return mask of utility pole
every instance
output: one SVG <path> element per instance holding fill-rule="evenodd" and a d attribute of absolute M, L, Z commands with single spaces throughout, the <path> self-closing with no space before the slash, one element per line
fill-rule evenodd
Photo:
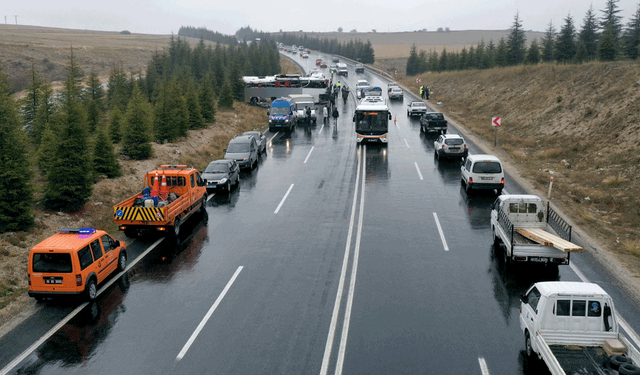
<path fill-rule="evenodd" d="M 5 14 L 4 18 L 5 16 L 5 26 L 7 23 L 7 17 Z"/>

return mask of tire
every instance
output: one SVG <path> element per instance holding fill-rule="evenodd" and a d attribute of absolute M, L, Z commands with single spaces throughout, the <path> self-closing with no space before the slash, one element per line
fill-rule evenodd
<path fill-rule="evenodd" d="M 121 250 L 119 255 L 118 262 L 118 271 L 122 272 L 123 271 L 125 270 L 127 262 L 126 255 L 126 253 L 122 251 Z"/>
<path fill-rule="evenodd" d="M 180 227 L 181 223 L 179 218 L 176 218 L 174 222 L 173 229 L 173 233 L 172 231 L 173 236 L 177 238 L 179 236 L 180 232 Z"/>
<path fill-rule="evenodd" d="M 93 301 L 96 299 L 97 295 L 97 286 L 96 282 L 94 278 L 91 278 L 87 283 L 85 290 L 85 295 L 87 300 L 89 301 Z"/>
<path fill-rule="evenodd" d="M 620 375 L 640 375 L 640 367 L 636 366 L 631 363 L 627 363 L 620 365 L 620 366 L 618 371 Z"/>
<path fill-rule="evenodd" d="M 206 205 L 208 201 L 208 194 L 204 194 L 201 205 L 199 209 L 199 213 L 202 215 L 206 213 Z"/>
<path fill-rule="evenodd" d="M 629 358 L 622 355 L 615 355 L 610 358 L 610 367 L 614 370 L 619 370 L 619 369 L 622 365 L 630 363 L 630 359 Z"/>
<path fill-rule="evenodd" d="M 124 231 L 125 236 L 126 236 L 130 238 L 136 238 L 138 233 L 137 234 L 137 229 L 133 228 L 126 228 Z"/>
<path fill-rule="evenodd" d="M 529 360 L 533 360 L 537 359 L 537 355 L 533 350 L 531 345 L 531 341 L 529 332 L 527 331 L 525 334 L 525 351 L 526 355 Z"/>
<path fill-rule="evenodd" d="M 253 105 L 257 105 L 257 98 L 253 97 L 250 100 L 250 104 Z"/>
<path fill-rule="evenodd" d="M 231 191 L 231 185 L 230 181 L 227 181 L 227 183 L 225 189 L 228 193 Z"/>

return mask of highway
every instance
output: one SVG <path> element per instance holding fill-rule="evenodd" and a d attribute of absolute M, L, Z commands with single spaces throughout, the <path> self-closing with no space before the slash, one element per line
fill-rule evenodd
<path fill-rule="evenodd" d="M 524 339 L 519 327 L 519 297 L 533 282 L 542 280 L 591 281 L 600 284 L 616 300 L 616 307 L 631 327 L 640 329 L 640 307 L 588 253 L 571 255 L 572 266 L 561 266 L 559 274 L 532 267 L 515 267 L 506 272 L 494 254 L 489 212 L 496 195 L 489 193 L 466 194 L 460 183 L 460 162 L 434 160 L 433 138 L 420 133 L 418 120 L 406 117 L 406 105 L 411 99 L 407 92 L 403 101 L 389 103 L 397 124 L 391 121 L 388 146 L 357 145 L 352 118 L 356 101 L 339 102 L 339 126 L 301 125 L 293 132 L 266 133 L 269 145 L 256 170 L 242 172 L 239 188 L 229 194 L 215 194 L 207 204 L 208 222 L 192 220 L 184 224 L 178 241 L 139 238 L 128 246 L 129 262 L 139 260 L 104 288 L 95 303 L 78 306 L 78 302 L 52 301 L 0 339 L 0 374 L 463 374 L 542 374 L 545 366 L 528 364 L 524 354 Z M 386 89 L 386 81 L 368 70 L 358 75 L 349 63 L 349 76 L 338 78 L 353 87 L 359 78 Z M 316 52 L 306 59 L 289 54 L 307 70 L 315 68 Z M 525 193 L 508 175 L 505 188 L 510 193 Z M 470 144 L 471 153 L 482 153 L 475 145 Z"/>

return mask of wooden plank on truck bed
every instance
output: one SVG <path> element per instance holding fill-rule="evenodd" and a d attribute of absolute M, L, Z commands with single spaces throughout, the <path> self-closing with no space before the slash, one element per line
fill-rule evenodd
<path fill-rule="evenodd" d="M 583 252 L 583 248 L 577 245 L 563 239 L 540 228 L 528 228 L 526 229 L 516 229 L 517 232 L 530 239 L 534 241 L 543 245 L 550 246 L 565 252 Z"/>

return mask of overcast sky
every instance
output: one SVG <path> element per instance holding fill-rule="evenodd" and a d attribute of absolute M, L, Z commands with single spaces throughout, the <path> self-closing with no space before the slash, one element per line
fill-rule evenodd
<path fill-rule="evenodd" d="M 405 0 L 401 1 L 387 0 L 278 0 L 272 1 L 242 0 L 238 1 L 220 0 L 111 0 L 103 1 L 81 0 L 5 0 L 0 8 L 8 23 L 14 24 L 16 14 L 18 24 L 109 31 L 128 30 L 135 33 L 160 34 L 178 33 L 180 26 L 205 27 L 210 30 L 231 34 L 244 25 L 264 31 L 335 31 L 339 26 L 346 30 L 369 31 L 376 28 L 378 32 L 395 31 L 410 31 L 424 29 L 434 31 L 439 27 L 448 27 L 452 30 L 492 30 L 507 29 L 512 25 L 515 14 L 519 13 L 524 29 L 543 32 L 551 20 L 558 30 L 569 13 L 573 17 L 576 27 L 580 29 L 584 17 L 591 3 L 599 18 L 607 0 Z M 619 0 L 618 4 L 625 26 L 636 11 L 640 0 Z"/>

